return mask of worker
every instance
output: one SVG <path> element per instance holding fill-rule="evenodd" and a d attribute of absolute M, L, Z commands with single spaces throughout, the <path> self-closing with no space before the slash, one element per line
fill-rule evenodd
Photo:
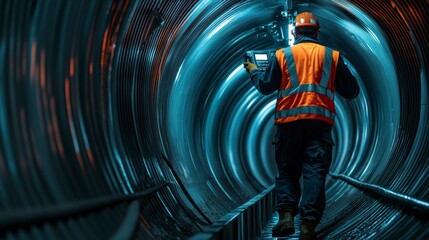
<path fill-rule="evenodd" d="M 266 70 L 260 70 L 253 62 L 244 62 L 244 67 L 249 74 L 252 83 L 261 94 L 268 95 L 277 90 L 277 101 L 275 109 L 275 119 L 276 133 L 273 143 L 275 147 L 275 157 L 278 173 L 275 179 L 276 201 L 275 209 L 279 214 L 279 221 L 273 228 L 272 237 L 281 237 L 295 233 L 294 224 L 294 217 L 300 213 L 300 239 L 316 239 L 315 227 L 320 223 L 325 207 L 325 181 L 331 163 L 333 142 L 331 134 L 335 116 L 334 97 L 336 92 L 346 99 L 354 99 L 359 93 L 359 87 L 355 78 L 351 73 L 338 51 L 329 48 L 318 43 L 318 37 L 320 25 L 316 16 L 309 12 L 304 12 L 297 15 L 292 33 L 295 38 L 294 45 L 283 49 L 279 49 L 271 59 Z M 301 174 L 303 178 L 303 190 L 300 184 Z"/>

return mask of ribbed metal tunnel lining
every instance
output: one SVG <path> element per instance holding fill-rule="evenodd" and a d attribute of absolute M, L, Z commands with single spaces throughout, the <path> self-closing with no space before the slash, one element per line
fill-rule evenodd
<path fill-rule="evenodd" d="M 169 187 L 139 201 L 140 212 L 137 230 L 131 234 L 135 238 L 185 238 L 200 230 L 209 220 L 215 221 L 249 200 L 270 185 L 275 173 L 271 150 L 273 97 L 261 97 L 252 88 L 241 65 L 244 49 L 278 48 L 280 44 L 267 36 L 263 27 L 274 20 L 280 21 L 281 1 L 144 1 L 63 1 L 1 1 L 0 74 L 0 222 L 7 221 L 1 213 L 57 207 L 90 199 L 130 195 L 147 190 L 166 181 L 171 183 Z M 298 10 L 313 10 L 322 20 L 321 41 L 341 50 L 358 74 L 363 93 L 357 102 L 340 102 L 338 125 L 334 134 L 338 140 L 336 162 L 331 170 L 429 202 L 428 182 L 429 160 L 428 94 L 429 44 L 426 40 L 428 6 L 426 1 L 397 1 L 381 2 L 355 0 L 351 1 L 296 1 Z M 390 238 L 400 236 L 423 238 L 429 236 L 427 216 L 363 192 L 343 182 L 328 178 L 328 209 L 319 231 L 319 236 L 326 238 Z M 2 238 L 10 239 L 33 238 L 107 238 L 123 230 L 121 221 L 129 219 L 125 204 L 109 209 L 65 217 L 55 222 L 46 221 L 12 229 L 0 224 Z M 350 34 L 347 26 L 366 35 L 340 36 Z M 376 73 L 398 79 L 376 79 Z M 361 59 L 360 52 L 369 54 L 367 59 Z M 387 52 L 376 41 L 387 44 Z M 371 66 L 379 61 L 386 65 Z"/>
<path fill-rule="evenodd" d="M 415 47 L 411 38 L 409 26 L 400 18 L 398 18 L 398 9 L 390 7 L 393 2 L 378 3 L 370 4 L 358 1 L 356 4 L 375 19 L 379 25 L 383 26 L 384 33 L 390 41 L 388 43 L 394 59 L 396 59 L 395 64 L 396 71 L 400 80 L 398 83 L 400 91 L 401 107 L 400 118 L 401 124 L 389 161 L 394 164 L 389 164 L 385 174 L 378 184 L 389 186 L 395 179 L 397 175 L 407 158 L 412 147 L 419 123 L 419 119 L 421 107 L 420 103 L 421 99 L 420 94 L 420 74 L 419 63 L 415 51 Z M 412 81 L 401 81 L 409 78 Z"/>

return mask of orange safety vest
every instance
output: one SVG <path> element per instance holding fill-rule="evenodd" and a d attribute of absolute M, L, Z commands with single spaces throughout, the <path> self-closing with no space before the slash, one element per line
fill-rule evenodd
<path fill-rule="evenodd" d="M 281 85 L 278 92 L 275 115 L 275 124 L 278 124 L 295 121 L 301 119 L 316 119 L 321 120 L 333 125 L 335 116 L 334 95 L 335 91 L 334 82 L 339 56 L 339 52 L 315 43 L 309 42 L 304 42 L 287 48 L 281 49 L 276 51 L 276 57 L 282 72 L 282 76 Z"/>

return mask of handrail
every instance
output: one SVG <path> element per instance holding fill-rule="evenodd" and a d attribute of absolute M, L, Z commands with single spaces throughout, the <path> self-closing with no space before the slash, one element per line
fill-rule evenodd
<path fill-rule="evenodd" d="M 134 194 L 114 196 L 106 196 L 83 200 L 75 202 L 66 203 L 56 206 L 48 206 L 35 209 L 24 209 L 8 210 L 0 212 L 0 229 L 6 229 L 20 227 L 33 224 L 64 219 L 80 215 L 116 205 L 120 203 L 133 201 L 140 199 L 157 192 L 164 187 L 168 186 L 168 182 L 163 182 L 155 186 Z"/>
<path fill-rule="evenodd" d="M 429 213 L 429 203 L 403 194 L 399 193 L 393 191 L 374 184 L 366 183 L 345 175 L 341 174 L 333 173 L 331 171 L 330 175 L 335 179 L 340 179 L 351 185 L 355 187 L 366 191 L 370 191 L 382 197 L 393 200 L 396 202 L 413 207 L 422 211 L 422 212 Z"/>

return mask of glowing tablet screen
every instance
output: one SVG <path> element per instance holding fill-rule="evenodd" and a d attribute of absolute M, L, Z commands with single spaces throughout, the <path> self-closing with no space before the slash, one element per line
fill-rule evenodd
<path fill-rule="evenodd" d="M 267 54 L 255 54 L 255 60 L 268 60 L 268 58 Z"/>

